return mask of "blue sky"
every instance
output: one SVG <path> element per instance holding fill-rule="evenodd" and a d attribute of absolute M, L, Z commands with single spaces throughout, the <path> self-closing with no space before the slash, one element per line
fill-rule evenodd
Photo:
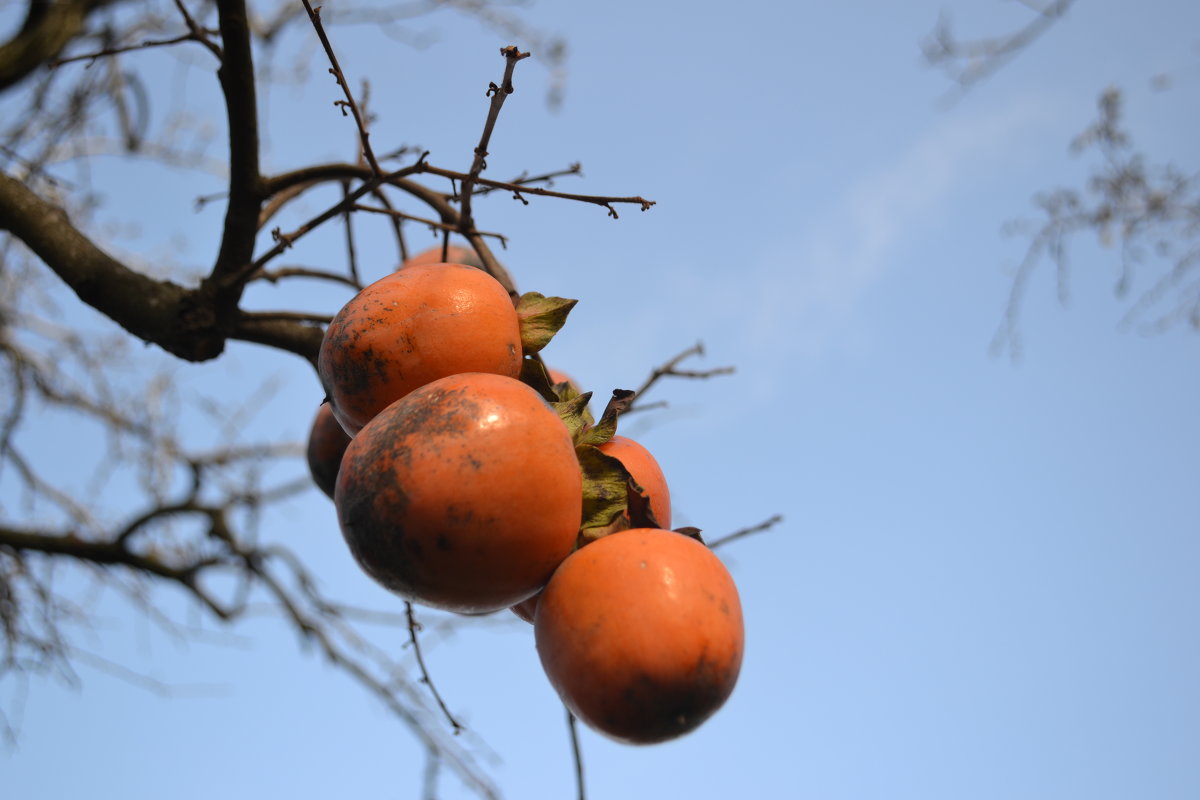
<path fill-rule="evenodd" d="M 1067 143 L 1094 118 L 1096 95 L 1112 83 L 1124 88 L 1134 142 L 1195 172 L 1200 6 L 1178 2 L 1082 2 L 1026 54 L 951 105 L 946 78 L 920 64 L 918 43 L 944 8 L 966 33 L 1003 30 L 1024 18 L 1018 3 L 689 4 L 688 10 L 619 0 L 601 5 L 537 3 L 528 19 L 571 43 L 565 104 L 557 113 L 544 107 L 547 72 L 524 63 L 493 140 L 488 175 L 507 176 L 583 162 L 586 179 L 559 182 L 567 190 L 647 197 L 659 204 L 613 221 L 593 207 L 534 198 L 527 207 L 496 195 L 476 208 L 480 226 L 512 236 L 504 259 L 522 289 L 580 298 L 569 324 L 544 356 L 598 393 L 638 384 L 653 366 L 701 339 L 709 351 L 701 366 L 737 365 L 734 377 L 659 385 L 670 408 L 628 420 L 626 430 L 653 450 L 670 482 L 677 520 L 719 535 L 781 512 L 785 524 L 721 551 L 742 591 L 748 645 L 741 681 L 728 705 L 695 734 L 666 745 L 635 749 L 583 734 L 590 798 L 790 796 L 825 800 L 1059 798 L 1183 800 L 1200 796 L 1200 532 L 1196 521 L 1200 338 L 1181 328 L 1150 336 L 1117 327 L 1125 306 L 1112 298 L 1118 254 L 1080 239 L 1067 306 L 1058 303 L 1051 269 L 1035 275 L 1021 319 L 1021 359 L 988 355 L 1024 241 L 1001 233 L 1004 221 L 1030 214 L 1035 191 L 1082 181 L 1090 161 L 1067 156 Z M 272 619 L 254 620 L 220 641 L 174 641 L 109 597 L 87 644 L 95 653 L 179 688 L 164 698 L 82 663 L 79 689 L 51 679 L 0 687 L 6 698 L 24 695 L 20 743 L 0 758 L 10 797 L 420 797 L 421 751 L 401 724 Z M 493 775 L 508 798 L 571 797 L 572 769 L 561 709 L 540 671 L 529 628 L 515 619 L 429 641 L 429 665 L 451 707 L 494 752 Z M 447 13 L 412 24 L 438 38 L 418 51 L 361 28 L 332 28 L 344 70 L 371 79 L 377 148 L 421 143 L 435 164 L 465 169 L 485 112 L 483 88 L 501 72 L 500 35 Z M 204 265 L 222 210 L 193 211 L 193 199 L 220 186 L 216 177 L 180 177 L 170 192 L 149 192 L 155 172 L 98 163 L 92 177 L 115 198 L 103 213 L 141 220 L 112 243 L 183 267 Z M 314 54 L 310 88 L 276 87 L 263 101 L 269 170 L 352 155 L 353 129 L 330 106 L 336 91 Z M 184 391 L 236 391 L 267 374 L 283 385 L 253 424 L 302 439 L 320 394 L 311 371 L 287 356 L 235 346 L 227 363 L 178 369 Z M 262 536 L 294 546 L 320 567 L 328 589 L 367 604 L 399 606 L 350 563 L 330 504 L 316 490 L 266 519 Z M 251 301 L 332 311 L 347 298 L 323 286 L 319 291 L 264 290 Z M 295 263 L 340 263 L 340 234 L 333 230 L 294 249 Z M 393 266 L 385 230 L 360 227 L 377 276 Z M 185 89 L 202 108 L 211 89 L 194 69 Z M 1178 77 L 1170 92 L 1152 91 L 1149 79 L 1166 70 Z M 469 796 L 448 776 L 441 797 Z"/>

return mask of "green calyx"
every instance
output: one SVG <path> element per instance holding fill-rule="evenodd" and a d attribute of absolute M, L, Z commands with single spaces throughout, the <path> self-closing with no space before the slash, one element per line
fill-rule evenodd
<path fill-rule="evenodd" d="M 555 297 L 548 297 L 536 292 L 528 292 L 521 296 L 516 307 L 520 328 L 520 333 L 523 350 L 527 356 L 538 352 L 546 346 L 563 326 L 571 309 L 575 306 L 578 300 Z"/>

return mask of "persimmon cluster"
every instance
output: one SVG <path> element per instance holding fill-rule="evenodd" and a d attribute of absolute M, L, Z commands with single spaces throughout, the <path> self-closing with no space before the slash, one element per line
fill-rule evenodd
<path fill-rule="evenodd" d="M 317 368 L 327 396 L 312 426 L 308 455 L 314 480 L 334 501 L 342 534 L 357 562 L 370 577 L 406 600 L 457 613 L 480 614 L 509 609 L 531 624 L 545 674 L 573 714 L 591 727 L 621 742 L 653 743 L 684 735 L 713 714 L 732 693 L 743 655 L 743 623 L 737 590 L 727 570 L 691 529 L 670 530 L 670 496 L 661 468 L 641 444 L 616 434 L 617 419 L 633 395 L 618 389 L 598 421 L 587 409 L 591 395 L 543 364 L 539 354 L 564 323 L 576 301 L 527 293 L 515 303 L 501 284 L 474 263 L 441 263 L 439 255 L 422 254 L 360 292 L 337 313 L 325 333 Z M 473 262 L 471 252 L 459 248 L 459 261 Z"/>

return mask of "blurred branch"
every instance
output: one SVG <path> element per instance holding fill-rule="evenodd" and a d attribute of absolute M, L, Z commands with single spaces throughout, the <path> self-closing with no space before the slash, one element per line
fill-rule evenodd
<path fill-rule="evenodd" d="M 337 667 L 354 678 L 403 720 L 422 744 L 481 797 L 497 797 L 497 792 L 470 752 L 437 722 L 437 711 L 418 681 L 409 680 L 405 663 L 371 642 L 357 624 L 404 626 L 403 616 L 352 609 L 324 595 L 312 570 L 287 546 L 258 544 L 255 525 L 265 507 L 288 501 L 312 487 L 308 478 L 267 483 L 259 477 L 272 462 L 295 459 L 302 448 L 278 443 L 229 443 L 197 452 L 175 438 L 176 413 L 168 405 L 159 417 L 146 409 L 154 406 L 153 394 L 132 386 L 123 388 L 144 398 L 141 404 L 105 386 L 103 360 L 114 352 L 105 342 L 92 343 L 44 326 L 40 338 L 58 347 L 53 360 L 40 357 L 12 325 L 27 326 L 26 318 L 0 307 L 0 352 L 11 368 L 1 374 L 18 400 L 16 414 L 5 420 L 0 472 L 16 479 L 20 490 L 43 505 L 43 518 L 57 517 L 59 522 L 16 523 L 0 509 L 0 675 L 66 671 L 81 651 L 70 641 L 69 628 L 87 619 L 87 611 L 73 607 L 53 583 L 50 565 L 76 564 L 125 597 L 161 627 L 177 628 L 152 597 L 153 589 L 171 587 L 186 594 L 222 624 L 232 625 L 256 612 L 252 597 L 265 596 L 269 607 Z M 44 401 L 80 413 L 114 437 L 95 464 L 102 478 L 124 470 L 141 476 L 145 507 L 107 521 L 76 493 L 61 491 L 43 477 L 23 449 L 21 431 Z M 233 421 L 241 414 L 226 401 L 216 411 Z M 93 374 L 94 384 L 71 382 L 70 373 Z M 108 668 L 131 677 L 137 674 L 111 663 Z M 248 409 L 260 402 L 251 396 Z"/>
<path fill-rule="evenodd" d="M 1149 164 L 1144 156 L 1133 149 L 1128 133 L 1121 126 L 1121 93 L 1113 87 L 1100 95 L 1098 120 L 1072 141 L 1072 152 L 1095 151 L 1100 157 L 1083 189 L 1060 188 L 1038 194 L 1033 201 L 1041 213 L 1040 219 L 1018 221 L 1007 225 L 1007 231 L 1030 236 L 1030 243 L 1014 275 L 1002 321 L 992 342 L 993 353 L 1007 351 L 1015 358 L 1020 352 L 1019 317 L 1030 279 L 1040 264 L 1048 261 L 1055 266 L 1059 303 L 1066 303 L 1069 296 L 1069 244 L 1076 235 L 1090 230 L 1103 247 L 1120 247 L 1120 269 L 1114 285 L 1114 296 L 1129 299 L 1140 275 L 1152 261 L 1162 265 L 1156 278 L 1134 298 L 1121 324 L 1127 325 L 1152 314 L 1151 329 L 1161 331 L 1181 321 L 1200 331 L 1200 182 L 1200 174 L 1188 174 L 1169 164 Z"/>
<path fill-rule="evenodd" d="M 224 57 L 220 47 L 210 38 L 219 31 L 201 27 L 188 11 L 182 0 L 175 0 L 175 6 L 180 13 L 189 32 L 167 39 L 144 39 L 134 44 L 110 46 L 95 52 L 50 60 L 48 64 L 52 69 L 66 64 L 85 60 L 93 62 L 99 59 L 135 51 L 173 45 L 189 41 L 195 41 L 203 45 L 220 61 Z"/>
<path fill-rule="evenodd" d="M 0 93 L 13 86 L 42 66 L 57 58 L 64 48 L 82 33 L 90 14 L 100 8 L 116 2 L 116 0 L 29 0 L 26 18 L 21 28 L 6 42 L 0 46 Z"/>
<path fill-rule="evenodd" d="M 933 30 L 922 43 L 922 53 L 927 64 L 940 69 L 956 84 L 959 91 L 963 93 L 998 70 L 1017 54 L 1028 47 L 1065 15 L 1075 0 L 1056 0 L 1040 3 L 1024 0 L 1021 4 L 1033 12 L 1033 17 L 1024 25 L 1013 31 L 1000 35 L 964 40 L 955 35 L 948 15 L 942 14 Z"/>

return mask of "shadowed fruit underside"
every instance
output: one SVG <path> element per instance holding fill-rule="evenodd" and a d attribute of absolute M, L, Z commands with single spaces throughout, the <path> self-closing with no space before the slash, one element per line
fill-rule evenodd
<path fill-rule="evenodd" d="M 334 495 L 336 480 L 342 457 L 350 439 L 334 416 L 328 403 L 323 403 L 319 408 L 311 427 L 306 450 L 306 456 L 312 478 L 318 487 L 331 499 Z"/>
<path fill-rule="evenodd" d="M 720 560 L 704 545 L 684 535 L 665 530 L 633 529 L 608 535 L 581 548 L 564 561 L 541 594 L 535 614 L 535 638 L 544 671 L 568 708 L 585 724 L 616 740 L 634 744 L 648 744 L 675 738 L 695 729 L 724 703 L 734 689 L 742 659 L 744 634 L 740 602 L 732 579 Z"/>
<path fill-rule="evenodd" d="M 345 452 L 334 498 L 343 535 L 362 568 L 382 585 L 408 599 L 442 609 L 470 613 L 491 611 L 513 605 L 538 591 L 573 547 L 581 519 L 582 479 L 571 438 L 561 420 L 533 389 L 513 379 L 491 374 L 465 373 L 432 382 L 388 406 L 359 432 Z"/>

